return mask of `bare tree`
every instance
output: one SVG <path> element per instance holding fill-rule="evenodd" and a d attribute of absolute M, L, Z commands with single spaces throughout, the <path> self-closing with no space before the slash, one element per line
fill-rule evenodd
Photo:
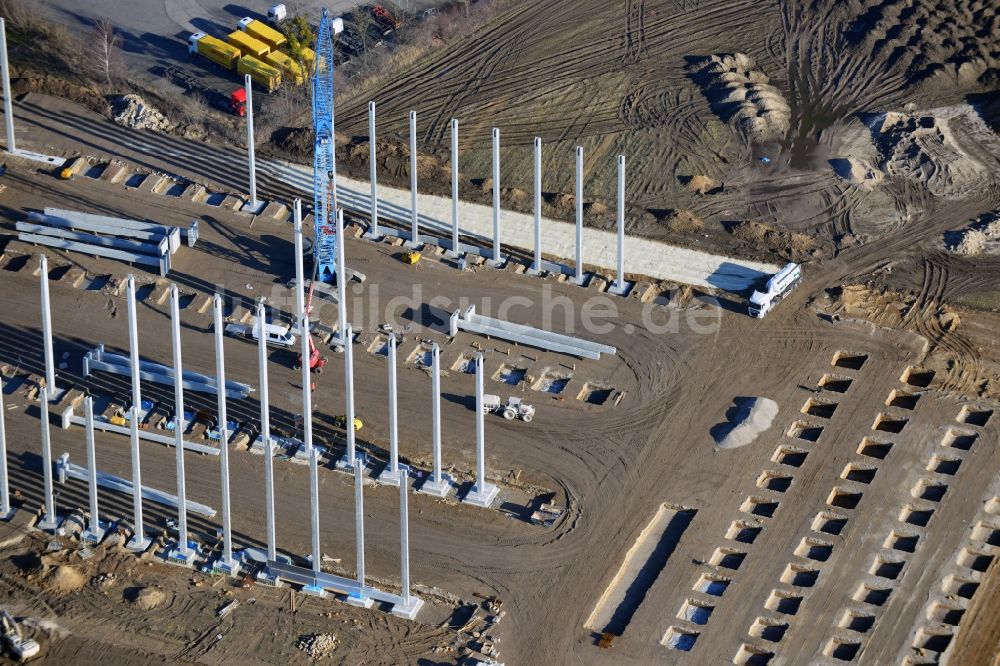
<path fill-rule="evenodd" d="M 116 68 L 118 56 L 118 49 L 120 42 L 120 37 L 116 32 L 109 18 L 104 18 L 94 22 L 93 35 L 93 40 L 90 45 L 96 68 L 103 76 L 108 86 L 112 86 L 112 72 Z"/>
<path fill-rule="evenodd" d="M 370 7 L 366 6 L 360 6 L 354 10 L 353 17 L 354 25 L 362 42 L 363 58 L 365 66 L 369 64 L 369 43 L 370 37 L 369 32 L 374 22 Z"/>

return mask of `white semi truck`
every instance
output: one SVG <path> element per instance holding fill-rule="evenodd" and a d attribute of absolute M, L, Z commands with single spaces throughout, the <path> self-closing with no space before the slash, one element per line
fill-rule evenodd
<path fill-rule="evenodd" d="M 801 282 L 801 266 L 795 262 L 790 262 L 776 274 L 767 281 L 764 291 L 755 290 L 749 299 L 748 312 L 753 317 L 762 318 L 779 302 Z"/>

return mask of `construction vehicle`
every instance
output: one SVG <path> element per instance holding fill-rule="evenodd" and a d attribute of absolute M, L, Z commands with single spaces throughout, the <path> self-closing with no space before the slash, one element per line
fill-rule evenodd
<path fill-rule="evenodd" d="M 790 262 L 776 274 L 769 279 L 765 286 L 766 291 L 755 290 L 749 299 L 748 312 L 753 317 L 762 318 L 801 282 L 801 266 L 795 262 Z"/>
<path fill-rule="evenodd" d="M 18 661 L 25 661 L 38 655 L 40 648 L 38 642 L 33 639 L 22 637 L 20 627 L 12 615 L 5 609 L 0 609 L 0 628 L 3 634 L 3 641 L 9 656 Z"/>
<path fill-rule="evenodd" d="M 339 415 L 334 418 L 334 426 L 341 428 L 346 428 L 347 420 L 345 415 Z M 356 417 L 354 419 L 354 429 L 356 433 L 361 430 L 363 426 L 363 422 L 360 418 Z"/>
<path fill-rule="evenodd" d="M 252 56 L 244 56 L 237 61 L 237 72 L 241 75 L 249 74 L 252 82 L 265 90 L 269 93 L 274 91 L 281 83 L 281 74 L 278 69 Z"/>
<path fill-rule="evenodd" d="M 239 49 L 216 38 L 209 36 L 204 33 L 199 32 L 192 34 L 189 38 L 189 52 L 199 55 L 228 70 L 235 69 L 242 53 Z"/>
<path fill-rule="evenodd" d="M 267 20 L 270 25 L 277 26 L 287 19 L 287 10 L 285 4 L 277 4 L 268 9 Z"/>
<path fill-rule="evenodd" d="M 422 256 L 420 252 L 413 250 L 405 252 L 401 255 L 401 259 L 404 264 L 413 265 L 418 264 Z"/>
<path fill-rule="evenodd" d="M 264 58 L 271 51 L 271 47 L 267 44 L 240 30 L 236 30 L 227 36 L 226 41 L 228 44 L 238 49 L 244 57 L 251 56 L 260 59 Z"/>
<path fill-rule="evenodd" d="M 72 180 L 74 173 L 72 167 L 64 167 L 59 170 L 58 175 L 59 179 L 64 180 Z"/>
<path fill-rule="evenodd" d="M 372 9 L 372 13 L 375 20 L 377 22 L 389 29 L 394 30 L 398 29 L 402 26 L 402 22 L 398 19 L 384 6 L 376 4 Z"/>
<path fill-rule="evenodd" d="M 263 22 L 249 17 L 245 17 L 239 21 L 238 25 L 240 30 L 246 33 L 257 40 L 266 44 L 273 50 L 279 49 L 287 43 L 287 38 L 280 32 Z"/>
<path fill-rule="evenodd" d="M 294 347 L 297 338 L 289 331 L 288 327 L 275 324 L 265 324 L 264 328 L 266 345 L 287 348 Z M 225 335 L 259 341 L 260 329 L 255 317 L 252 325 L 246 325 L 234 323 L 227 324 L 224 330 Z"/>
<path fill-rule="evenodd" d="M 246 96 L 245 91 L 242 87 L 236 89 L 228 95 L 203 83 L 195 76 L 176 66 L 159 67 L 157 73 L 190 92 L 195 92 L 201 95 L 209 105 L 223 111 L 229 112 L 240 117 L 244 117 L 246 112 Z"/>
<path fill-rule="evenodd" d="M 493 412 L 501 415 L 507 420 L 512 420 L 516 417 L 527 423 L 532 422 L 535 412 L 535 407 L 524 403 L 520 397 L 509 397 L 507 403 L 503 405 L 499 396 L 491 394 L 485 394 L 483 400 L 483 409 L 484 413 Z"/>

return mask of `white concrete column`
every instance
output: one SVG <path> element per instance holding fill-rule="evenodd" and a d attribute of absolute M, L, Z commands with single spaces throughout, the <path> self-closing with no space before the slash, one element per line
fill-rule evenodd
<path fill-rule="evenodd" d="M 364 472 L 365 465 L 362 459 L 354 459 L 353 469 L 355 484 L 355 517 L 356 539 L 356 580 L 359 586 L 358 594 L 350 593 L 346 600 L 349 604 L 368 608 L 372 606 L 374 601 L 368 594 L 365 584 L 365 553 L 364 530 L 364 505 L 363 494 Z"/>
<path fill-rule="evenodd" d="M 344 222 L 342 209 L 337 209 L 336 214 L 337 278 L 338 306 L 338 328 L 337 335 L 343 345 L 344 341 L 344 333 L 347 323 L 347 310 L 346 287 L 348 280 L 346 269 L 345 252 Z"/>
<path fill-rule="evenodd" d="M 476 376 L 476 483 L 461 501 L 483 507 L 490 507 L 499 492 L 495 484 L 487 483 L 485 473 L 485 462 L 484 385 L 483 355 L 478 351 L 475 358 Z"/>
<path fill-rule="evenodd" d="M 9 153 L 15 153 L 17 149 L 14 128 L 12 102 L 12 95 L 9 74 L 9 63 L 7 50 L 5 21 L 0 17 L 0 69 L 2 69 L 2 77 L 7 145 L 7 149 Z"/>
<path fill-rule="evenodd" d="M 414 247 L 420 244 L 418 215 L 417 170 L 417 147 L 416 124 L 416 111 L 411 111 L 409 115 L 410 147 L 411 215 L 411 242 Z"/>
<path fill-rule="evenodd" d="M 354 418 L 355 417 L 353 367 L 353 346 L 351 341 L 353 336 L 352 326 L 348 323 L 345 330 L 344 353 L 345 375 L 345 406 L 346 410 L 345 421 L 345 426 L 347 450 L 345 454 L 344 464 L 349 467 L 356 464 L 356 438 Z"/>
<path fill-rule="evenodd" d="M 398 434 L 397 411 L 397 343 L 395 333 L 390 333 L 388 341 L 388 373 L 389 379 L 388 383 L 389 415 L 389 461 L 386 467 L 380 474 L 378 478 L 379 482 L 391 485 L 399 484 L 400 475 L 400 469 L 398 461 Z"/>
<path fill-rule="evenodd" d="M 433 468 L 432 482 L 441 483 L 441 407 L 440 400 L 441 396 L 440 379 L 440 349 L 437 343 L 433 343 L 432 350 L 432 434 Z"/>
<path fill-rule="evenodd" d="M 246 111 L 246 127 L 247 135 L 250 200 L 245 209 L 251 212 L 255 213 L 259 212 L 262 202 L 257 199 L 256 176 L 254 123 L 253 118 L 252 83 L 249 73 L 245 77 Z"/>
<path fill-rule="evenodd" d="M 4 414 L 5 411 L 3 397 L 3 379 L 0 375 L 0 520 L 6 520 L 12 517 L 14 512 L 10 504 L 8 470 L 8 466 Z M 0 29 L 2 29 L 2 23 L 0 23 Z"/>
<path fill-rule="evenodd" d="M 451 191 L 452 197 L 451 202 L 452 230 L 451 228 L 452 240 L 452 251 L 456 257 L 460 253 L 459 238 L 458 205 L 459 176 L 458 135 L 458 120 L 453 118 L 451 122 Z"/>
<path fill-rule="evenodd" d="M 402 471 L 400 475 L 400 536 L 401 584 L 401 594 L 404 604 L 408 604 L 411 598 L 410 591 L 409 556 L 408 504 L 408 476 L 406 471 Z"/>
<path fill-rule="evenodd" d="M 424 603 L 421 599 L 412 595 L 410 591 L 409 550 L 408 487 L 408 475 L 407 470 L 401 470 L 399 487 L 400 493 L 400 557 L 401 579 L 401 591 L 400 602 L 394 604 L 391 611 L 393 615 L 411 620 L 415 618 Z"/>
<path fill-rule="evenodd" d="M 537 272 L 541 271 L 542 263 L 541 228 L 542 166 L 542 141 L 540 137 L 534 138 L 534 246 L 534 263 L 533 270 Z"/>
<path fill-rule="evenodd" d="M 177 553 L 179 557 L 186 560 L 192 557 L 193 553 L 188 547 L 186 491 L 186 483 L 184 462 L 184 444 L 183 435 L 186 428 L 184 413 L 183 367 L 181 354 L 179 296 L 176 284 L 172 284 L 170 289 L 174 376 L 175 428 L 174 432 L 175 444 L 178 509 L 178 542 Z"/>
<path fill-rule="evenodd" d="M 321 570 L 318 485 L 318 453 L 314 450 L 312 424 L 311 335 L 309 315 L 305 301 L 305 287 L 303 257 L 303 238 L 301 208 L 301 200 L 295 199 L 293 208 L 294 242 L 296 278 L 296 301 L 299 320 L 302 394 L 303 444 L 309 463 L 310 493 L 310 520 L 312 551 L 312 562 L 314 573 L 318 575 Z"/>
<path fill-rule="evenodd" d="M 575 281 L 578 285 L 582 285 L 584 279 L 583 266 L 583 174 L 584 159 L 583 158 L 583 146 L 577 146 L 576 151 L 576 168 L 575 191 L 576 217 L 575 252 L 576 258 Z"/>
<path fill-rule="evenodd" d="M 492 261 L 496 266 L 500 263 L 500 159 L 499 153 L 500 149 L 500 132 L 498 128 L 493 128 L 492 133 L 492 165 L 493 187 L 493 238 Z"/>
<path fill-rule="evenodd" d="M 258 339 L 258 351 L 261 421 L 261 439 L 263 447 L 266 502 L 266 522 L 268 561 L 276 561 L 275 517 L 274 502 L 273 467 L 273 456 L 270 429 L 267 366 L 266 335 L 264 335 L 265 313 L 264 302 L 262 298 L 257 305 L 257 319 L 260 333 Z"/>
<path fill-rule="evenodd" d="M 55 509 L 53 485 L 52 460 L 49 427 L 49 402 L 47 397 L 43 392 L 39 394 L 41 414 L 41 430 L 44 490 L 44 513 L 37 527 L 42 530 L 53 531 L 58 527 L 58 521 Z"/>
<path fill-rule="evenodd" d="M 625 156 L 619 155 L 617 164 L 617 274 L 614 292 L 623 296 L 626 288 L 624 267 L 625 217 L 624 213 L 625 205 Z"/>
<path fill-rule="evenodd" d="M 95 441 L 93 419 L 93 400 L 91 396 L 87 396 L 84 401 L 85 415 L 85 432 L 88 473 L 89 525 L 83 537 L 92 541 L 99 541 L 105 533 L 100 524 L 97 489 L 97 475 Z M 137 411 L 133 406 L 130 417 L 132 421 L 137 419 Z"/>
<path fill-rule="evenodd" d="M 55 396 L 55 366 L 52 336 L 51 315 L 47 258 L 43 253 L 40 257 L 40 277 L 43 336 L 43 348 L 45 364 L 46 388 L 42 393 L 47 400 Z"/>
<path fill-rule="evenodd" d="M 130 425 L 130 436 L 133 508 L 134 535 L 126 547 L 137 552 L 145 551 L 152 541 L 144 535 L 143 518 L 141 468 L 138 422 L 140 418 L 141 402 L 141 388 L 139 374 L 139 359 L 136 302 L 136 289 L 134 275 L 128 274 L 126 287 L 131 380 L 132 405 L 135 410 Z"/>
<path fill-rule="evenodd" d="M 378 227 L 377 181 L 377 171 L 376 124 L 376 103 L 370 100 L 369 105 L 369 132 L 370 154 L 370 196 L 371 224 L 370 233 L 373 238 L 379 238 Z"/>
<path fill-rule="evenodd" d="M 224 335 L 223 302 L 222 296 L 216 292 L 213 299 L 214 311 L 214 333 L 216 364 L 217 409 L 220 456 L 220 465 L 222 500 L 223 538 L 223 552 L 219 566 L 230 573 L 236 573 L 239 569 L 232 556 L 231 516 L 229 478 L 229 460 L 226 387 L 223 339 Z"/>

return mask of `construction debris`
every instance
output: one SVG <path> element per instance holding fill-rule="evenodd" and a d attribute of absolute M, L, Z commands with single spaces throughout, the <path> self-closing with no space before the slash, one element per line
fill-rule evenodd
<path fill-rule="evenodd" d="M 315 634 L 300 636 L 295 645 L 296 648 L 306 653 L 312 660 L 317 661 L 331 656 L 336 649 L 339 642 L 335 634 Z"/>

